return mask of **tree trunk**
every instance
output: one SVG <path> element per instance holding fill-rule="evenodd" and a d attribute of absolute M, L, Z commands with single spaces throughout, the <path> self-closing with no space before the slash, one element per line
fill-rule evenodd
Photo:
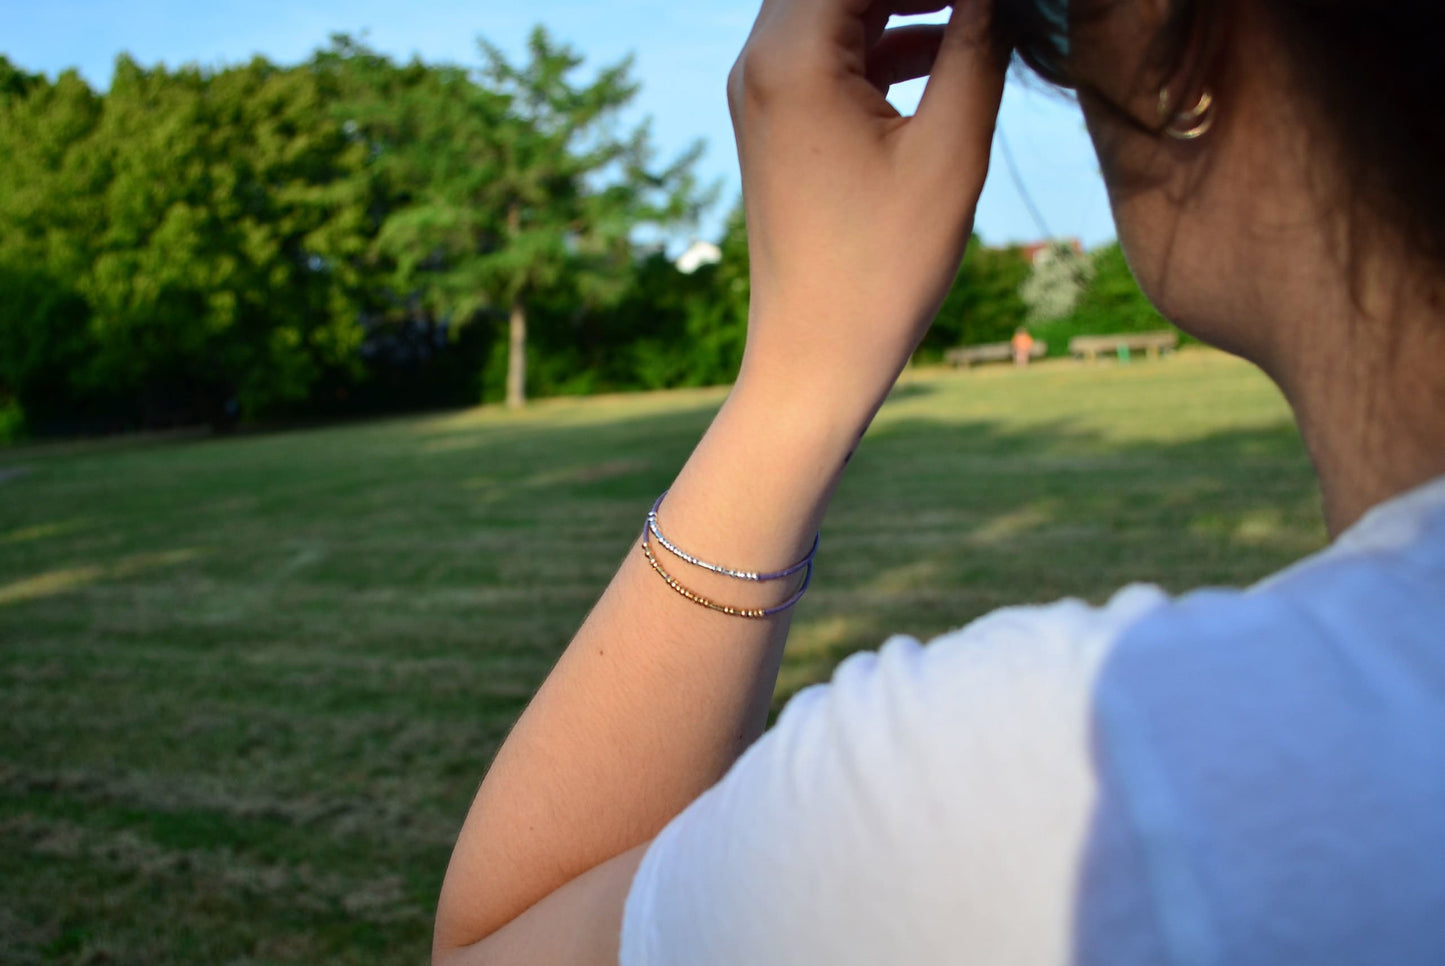
<path fill-rule="evenodd" d="M 509 326 L 509 346 L 506 397 L 507 408 L 520 408 L 525 405 L 526 397 L 525 384 L 526 362 L 526 310 L 519 298 L 512 303 Z"/>

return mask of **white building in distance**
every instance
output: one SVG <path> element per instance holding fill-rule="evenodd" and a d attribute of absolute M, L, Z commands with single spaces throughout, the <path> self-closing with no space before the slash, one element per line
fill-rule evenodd
<path fill-rule="evenodd" d="M 722 255 L 720 248 L 716 245 L 707 241 L 695 240 L 674 262 L 676 269 L 685 274 L 691 274 L 703 266 L 717 263 L 721 261 Z"/>

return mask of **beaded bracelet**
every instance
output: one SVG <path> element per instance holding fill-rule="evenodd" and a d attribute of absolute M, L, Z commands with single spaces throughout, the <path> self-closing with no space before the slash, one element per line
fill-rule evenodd
<path fill-rule="evenodd" d="M 719 603 L 685 587 L 665 570 L 652 552 L 648 542 L 648 530 L 644 527 L 641 547 L 644 555 L 655 572 L 677 593 L 687 599 L 708 609 L 733 616 L 755 619 L 767 618 L 787 610 L 796 605 L 807 591 L 812 575 L 812 563 L 806 567 L 804 580 L 796 592 L 782 603 L 769 608 L 741 608 Z"/>
<path fill-rule="evenodd" d="M 771 573 L 762 573 L 738 570 L 704 561 L 689 554 L 670 542 L 662 533 L 657 521 L 657 513 L 668 491 L 664 491 L 656 500 L 646 517 L 646 528 L 666 550 L 675 556 L 694 566 L 720 575 L 751 582 L 766 582 L 784 579 L 812 565 L 820 543 L 820 534 L 816 535 L 810 550 L 802 560 L 782 570 Z"/>
<path fill-rule="evenodd" d="M 776 579 L 796 572 L 800 567 L 804 569 L 804 577 L 800 586 L 788 599 L 777 605 L 767 608 L 741 608 L 719 603 L 684 586 L 665 570 L 651 549 L 650 537 L 657 532 L 655 528 L 655 513 L 662 500 L 660 496 L 642 529 L 641 548 L 650 566 L 676 593 L 693 602 L 708 609 L 729 615 L 753 619 L 764 619 L 786 611 L 796 605 L 805 594 L 810 584 L 813 571 L 813 557 L 816 552 L 818 539 L 806 559 L 783 574 L 743 576 L 739 579 L 764 580 Z M 685 561 L 691 558 L 679 554 Z M 725 568 L 713 572 L 726 572 Z"/>

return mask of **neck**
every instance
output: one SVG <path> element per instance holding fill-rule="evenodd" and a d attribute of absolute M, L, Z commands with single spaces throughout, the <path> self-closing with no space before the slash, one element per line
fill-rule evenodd
<path fill-rule="evenodd" d="M 1340 534 L 1372 507 L 1445 473 L 1445 304 L 1439 284 L 1355 287 L 1340 283 L 1338 272 L 1335 283 L 1318 286 L 1313 304 L 1294 303 L 1274 331 L 1281 336 L 1261 362 L 1289 399 L 1321 483 L 1326 521 L 1332 537 Z"/>

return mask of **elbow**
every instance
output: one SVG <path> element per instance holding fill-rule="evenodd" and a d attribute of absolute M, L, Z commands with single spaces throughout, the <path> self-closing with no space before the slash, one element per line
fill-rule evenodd
<path fill-rule="evenodd" d="M 486 938 L 460 945 L 443 937 L 447 935 L 439 919 L 434 931 L 430 960 L 431 966 L 489 966 L 494 961 L 488 952 Z"/>
<path fill-rule="evenodd" d="M 433 945 L 430 960 L 431 966 L 490 966 L 492 960 L 486 952 L 483 941 L 467 946 L 457 947 Z"/>

